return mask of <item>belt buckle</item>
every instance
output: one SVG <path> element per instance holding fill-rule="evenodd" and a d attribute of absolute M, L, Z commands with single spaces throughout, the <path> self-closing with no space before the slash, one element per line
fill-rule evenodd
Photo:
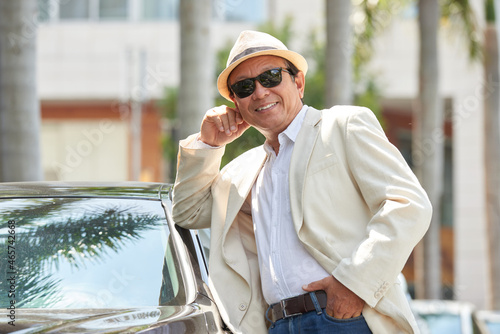
<path fill-rule="evenodd" d="M 300 315 L 303 313 L 298 313 L 288 314 L 286 307 L 287 300 L 285 299 L 280 301 L 280 305 L 282 310 L 283 318 L 287 318 L 298 315 Z"/>

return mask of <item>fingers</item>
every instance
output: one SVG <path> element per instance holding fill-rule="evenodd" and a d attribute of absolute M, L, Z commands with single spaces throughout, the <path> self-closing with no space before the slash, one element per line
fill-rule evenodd
<path fill-rule="evenodd" d="M 308 291 L 324 290 L 327 294 L 327 299 L 326 312 L 328 315 L 338 319 L 347 319 L 360 316 L 362 312 L 365 302 L 358 296 L 337 280 L 332 276 L 328 276 L 321 280 L 315 281 L 303 286 L 303 290 Z"/>
<path fill-rule="evenodd" d="M 311 282 L 310 283 L 303 286 L 303 290 L 311 292 L 312 291 L 322 290 L 327 291 L 329 287 L 331 284 L 331 278 L 330 276 L 317 281 Z"/>
<path fill-rule="evenodd" d="M 357 317 L 361 315 L 365 304 L 363 300 L 356 295 L 352 293 L 339 292 L 334 295 L 329 295 L 326 309 L 327 313 L 335 318 L 340 319 L 347 319 Z"/>
<path fill-rule="evenodd" d="M 207 120 L 213 122 L 218 130 L 219 131 L 224 133 L 229 136 L 238 131 L 238 125 L 242 123 L 243 121 L 242 117 L 236 109 L 230 108 L 226 106 L 220 106 L 210 110 L 206 113 Z"/>
<path fill-rule="evenodd" d="M 315 287 L 315 282 L 313 282 L 303 286 L 302 289 L 305 291 L 310 292 L 318 290 Z"/>
<path fill-rule="evenodd" d="M 219 116 L 222 124 L 224 132 L 229 136 L 234 132 L 236 132 L 237 128 L 236 117 L 236 112 L 229 109 L 226 113 Z"/>
<path fill-rule="evenodd" d="M 348 301 L 344 301 L 343 303 L 333 300 L 333 306 L 329 308 L 327 304 L 326 310 L 327 314 L 335 318 L 340 319 L 348 319 L 358 317 L 362 314 L 363 306 L 364 308 L 364 303 L 360 304 L 355 303 L 351 303 Z"/>
<path fill-rule="evenodd" d="M 201 125 L 200 138 L 204 143 L 214 146 L 219 146 L 227 144 L 240 136 L 249 126 L 243 119 L 240 113 L 235 109 L 224 105 L 222 106 L 215 107 L 207 111 Z"/>

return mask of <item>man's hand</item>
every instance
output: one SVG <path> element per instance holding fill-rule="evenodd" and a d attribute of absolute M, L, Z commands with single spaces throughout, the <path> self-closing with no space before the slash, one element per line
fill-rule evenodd
<path fill-rule="evenodd" d="M 200 140 L 205 143 L 212 146 L 223 146 L 237 139 L 244 131 L 250 127 L 243 119 L 241 115 L 237 109 L 228 107 L 224 105 L 210 109 L 206 112 L 201 125 Z"/>
<path fill-rule="evenodd" d="M 327 295 L 327 302 L 326 311 L 328 315 L 338 319 L 344 319 L 353 318 L 361 315 L 365 302 L 331 275 L 321 280 L 316 281 L 303 286 L 303 290 L 310 292 L 318 290 L 324 290 Z"/>

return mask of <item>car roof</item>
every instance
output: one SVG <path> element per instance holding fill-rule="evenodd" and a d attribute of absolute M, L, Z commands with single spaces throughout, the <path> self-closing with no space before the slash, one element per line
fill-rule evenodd
<path fill-rule="evenodd" d="M 83 197 L 106 198 L 124 198 L 137 199 L 160 200 L 169 198 L 171 184 L 144 182 L 133 182 L 129 181 L 117 182 L 64 182 L 60 181 L 48 182 L 41 181 L 39 182 L 18 182 L 0 183 L 0 199 L 19 198 L 38 198 L 45 197 L 49 198 L 60 197 Z"/>

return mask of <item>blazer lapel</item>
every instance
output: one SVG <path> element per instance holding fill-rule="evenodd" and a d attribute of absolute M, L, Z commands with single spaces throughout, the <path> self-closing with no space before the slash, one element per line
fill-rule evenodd
<path fill-rule="evenodd" d="M 304 121 L 295 143 L 292 155 L 289 174 L 290 190 L 290 196 L 292 216 L 296 231 L 299 231 L 303 222 L 303 188 L 306 174 L 306 170 L 310 160 L 313 148 L 317 139 L 320 127 L 321 116 L 322 118 L 321 111 L 310 107 L 307 111 Z"/>
<path fill-rule="evenodd" d="M 245 160 L 240 162 L 239 166 L 231 171 L 231 175 L 228 176 L 231 178 L 231 185 L 228 198 L 227 207 L 227 212 L 225 222 L 225 232 L 227 230 L 237 215 L 249 193 L 264 163 L 267 156 L 263 148 L 261 147 L 253 150 L 253 154 L 250 156 L 245 158 Z"/>
<path fill-rule="evenodd" d="M 245 262 L 240 259 L 246 255 L 240 238 L 239 231 L 240 227 L 233 224 L 237 215 L 250 192 L 255 181 L 267 157 L 264 149 L 261 147 L 251 151 L 253 152 L 238 164 L 236 168 L 232 169 L 229 175 L 222 177 L 230 177 L 231 181 L 229 187 L 226 210 L 227 210 L 223 232 L 221 238 L 223 256 L 227 264 L 247 280 L 249 279 L 249 269 Z M 251 223 L 250 219 L 247 223 Z"/>

